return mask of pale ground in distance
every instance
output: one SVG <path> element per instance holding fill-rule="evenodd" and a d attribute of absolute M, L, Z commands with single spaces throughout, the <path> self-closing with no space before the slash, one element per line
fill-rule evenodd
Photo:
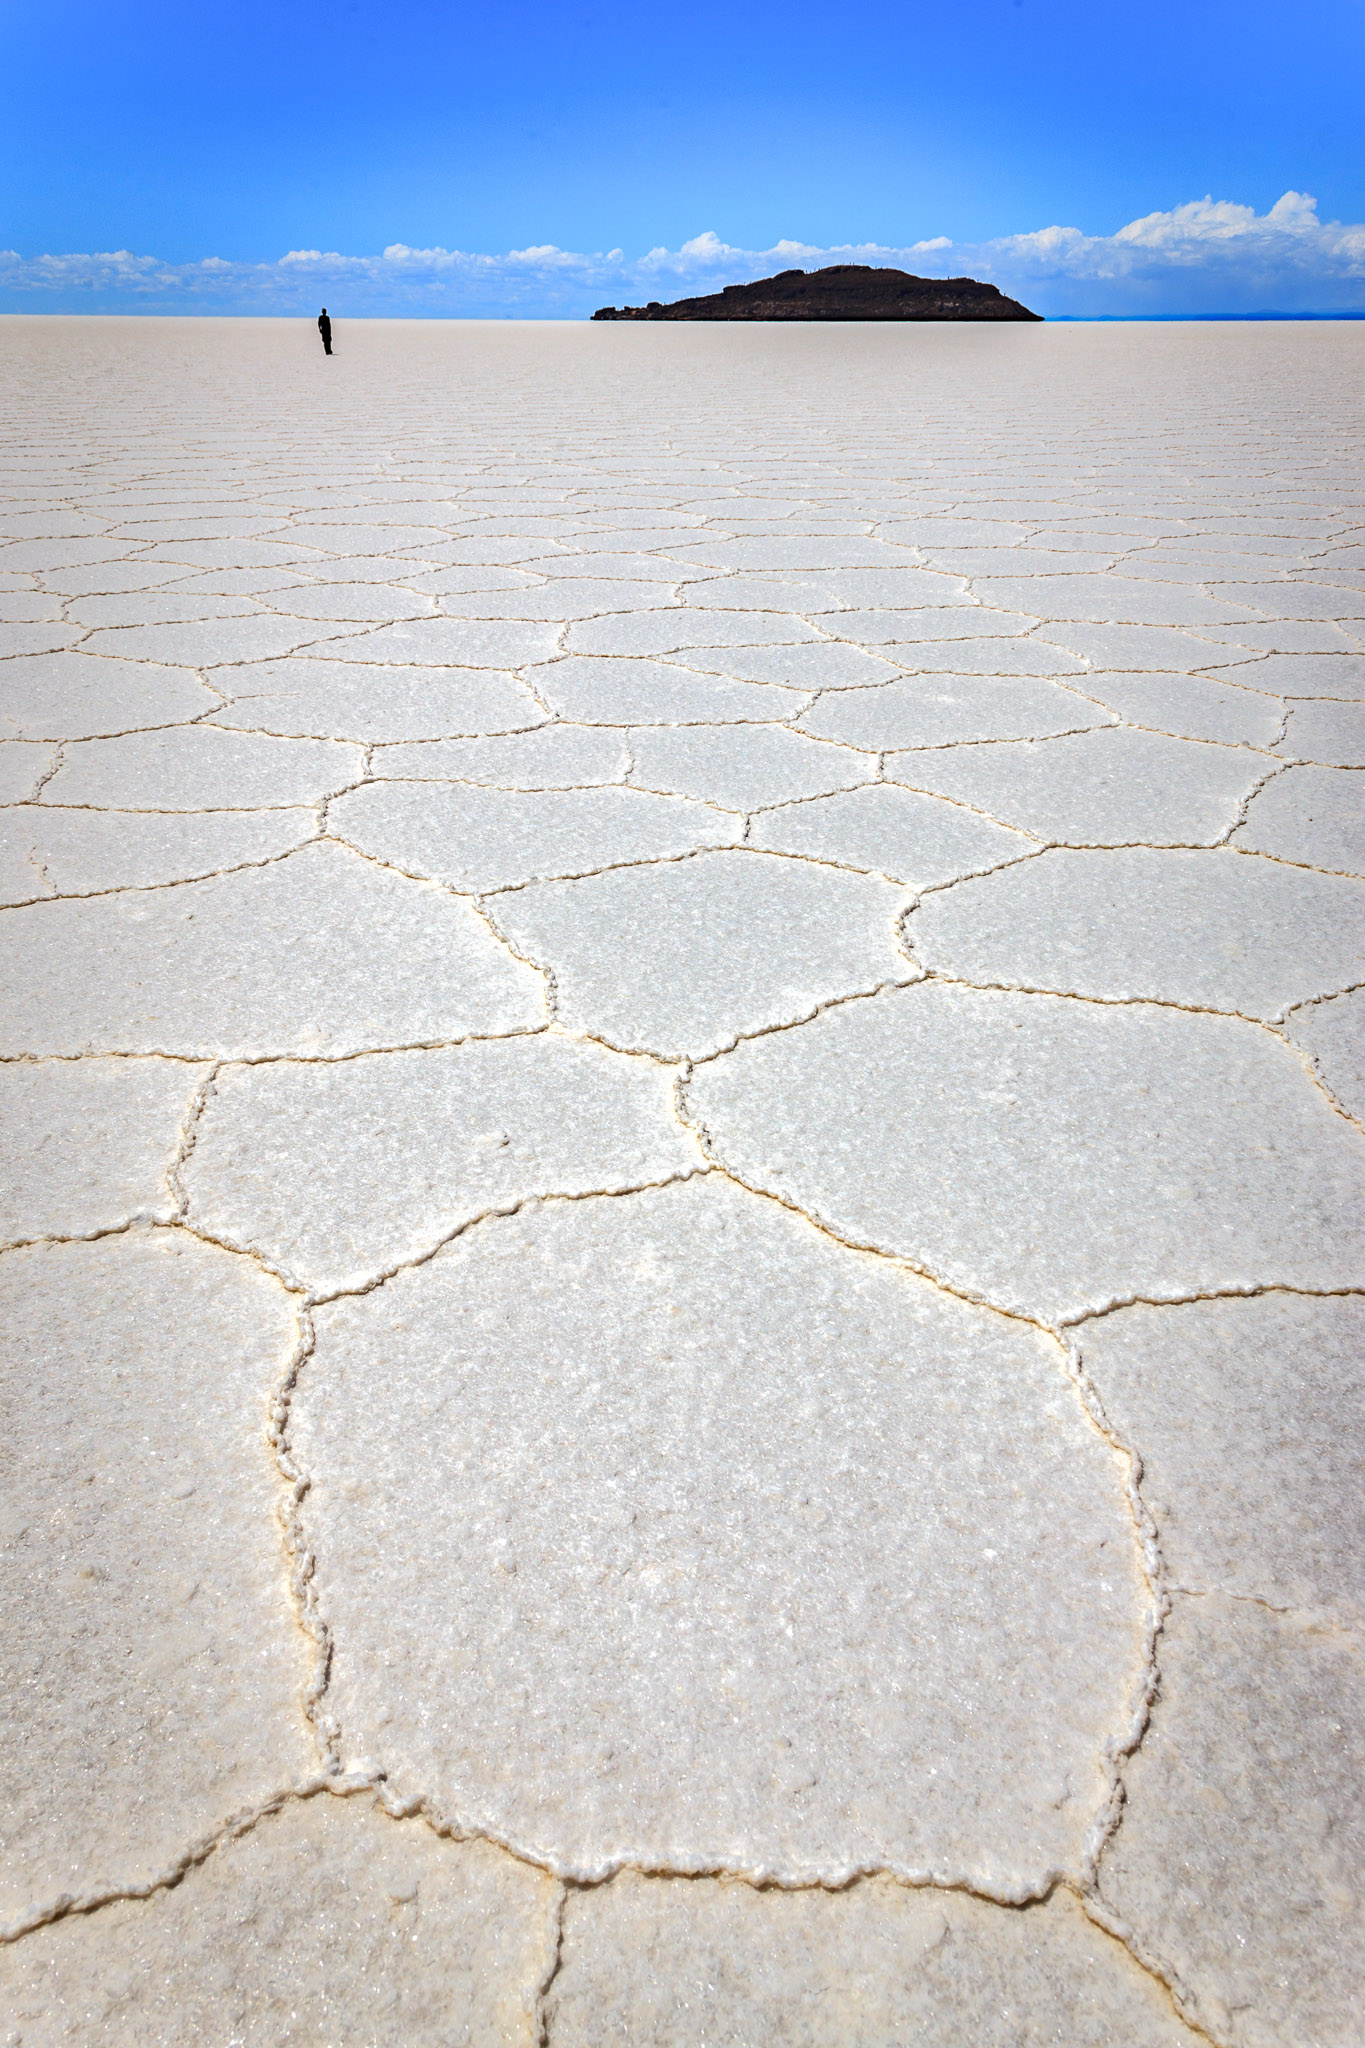
<path fill-rule="evenodd" d="M 6 321 L 11 408 L 0 527 L 3 1242 L 6 1459 L 0 2037 L 8 2043 L 877 2044 L 1349 2048 L 1365 1993 L 1365 1589 L 1362 1585 L 1365 597 L 1361 326 L 682 328 L 345 323 L 329 363 L 307 322 Z"/>

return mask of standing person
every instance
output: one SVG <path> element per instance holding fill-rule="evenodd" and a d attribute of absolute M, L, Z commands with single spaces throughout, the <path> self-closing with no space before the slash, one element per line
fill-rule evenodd
<path fill-rule="evenodd" d="M 325 355 L 332 356 L 332 331 L 331 322 L 325 305 L 316 321 L 322 339 Z"/>

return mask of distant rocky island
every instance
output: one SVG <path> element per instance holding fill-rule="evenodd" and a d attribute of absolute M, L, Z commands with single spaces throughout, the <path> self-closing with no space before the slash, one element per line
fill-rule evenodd
<path fill-rule="evenodd" d="M 793 268 L 761 281 L 728 286 L 720 292 L 664 304 L 652 302 L 643 307 L 601 308 L 592 315 L 593 320 L 906 321 L 1035 321 L 1043 318 L 1002 293 L 994 285 L 969 278 L 928 279 L 890 268 L 845 264 L 807 273 Z"/>

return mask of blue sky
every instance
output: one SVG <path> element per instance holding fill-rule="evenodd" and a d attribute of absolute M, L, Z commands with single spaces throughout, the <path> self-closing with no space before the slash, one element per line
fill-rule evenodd
<path fill-rule="evenodd" d="M 653 297 L 854 251 L 917 269 L 994 275 L 1048 312 L 1365 308 L 1365 0 L 1299 0 L 1299 4 L 1087 0 L 844 0 L 842 5 L 512 0 L 500 7 L 449 0 L 222 0 L 5 0 L 0 26 L 0 307 L 12 310 L 295 310 L 326 291 L 355 312 L 577 314 L 644 289 Z"/>

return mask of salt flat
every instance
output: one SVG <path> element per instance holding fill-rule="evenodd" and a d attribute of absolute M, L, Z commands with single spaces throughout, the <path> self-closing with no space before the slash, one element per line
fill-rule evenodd
<path fill-rule="evenodd" d="M 331 361 L 305 321 L 5 320 L 12 397 L 0 505 L 0 844 L 4 1529 L 0 2037 L 13 2043 L 578 2044 L 1350 2048 L 1365 1995 L 1365 919 L 1365 508 L 1360 325 L 715 328 L 339 322 Z"/>

